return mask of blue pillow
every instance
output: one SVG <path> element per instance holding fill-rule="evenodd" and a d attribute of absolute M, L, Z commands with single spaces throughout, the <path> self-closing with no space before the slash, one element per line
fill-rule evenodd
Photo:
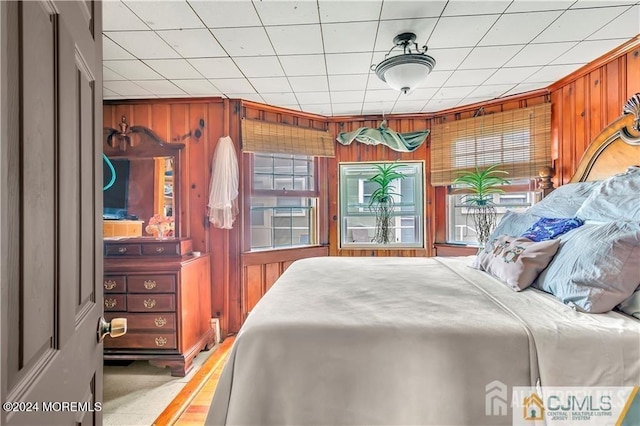
<path fill-rule="evenodd" d="M 573 229 L 581 226 L 584 222 L 578 218 L 552 218 L 542 217 L 523 233 L 522 236 L 536 242 L 544 241 L 553 239 Z"/>

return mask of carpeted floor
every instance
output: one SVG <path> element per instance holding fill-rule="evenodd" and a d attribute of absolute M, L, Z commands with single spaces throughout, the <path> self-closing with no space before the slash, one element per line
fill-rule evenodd
<path fill-rule="evenodd" d="M 135 361 L 128 364 L 123 363 L 119 364 L 105 361 L 104 372 L 103 401 L 103 416 L 104 425 L 149 426 L 176 396 L 196 373 L 207 359 L 218 349 L 214 348 L 208 351 L 201 352 L 193 361 L 194 367 L 186 377 L 171 377 L 169 368 L 162 369 L 152 366 L 146 361 Z"/>

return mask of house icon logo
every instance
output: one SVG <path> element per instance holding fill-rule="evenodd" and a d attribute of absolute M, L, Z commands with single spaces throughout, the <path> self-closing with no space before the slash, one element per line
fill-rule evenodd
<path fill-rule="evenodd" d="M 532 394 L 524 398 L 523 403 L 523 416 L 525 420 L 543 420 L 544 416 L 544 408 L 543 401 L 537 393 L 533 392 Z"/>

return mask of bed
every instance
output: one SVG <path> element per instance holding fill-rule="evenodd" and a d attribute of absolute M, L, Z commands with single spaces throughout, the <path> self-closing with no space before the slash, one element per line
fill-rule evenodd
<path fill-rule="evenodd" d="M 354 258 L 326 257 L 295 261 L 252 311 L 237 337 L 219 381 L 206 424 L 311 424 L 316 425 L 361 424 L 488 425 L 513 424 L 509 401 L 494 398 L 513 386 L 637 386 L 640 382 L 640 320 L 619 309 L 619 302 L 611 302 L 625 290 L 625 304 L 640 283 L 640 257 L 638 221 L 601 218 L 569 232 L 559 238 L 548 264 L 535 273 L 533 285 L 518 292 L 487 271 L 468 267 L 481 257 L 437 258 Z M 624 114 L 607 128 L 591 144 L 580 163 L 571 184 L 577 184 L 586 199 L 608 179 L 629 172 L 628 166 L 640 165 L 639 95 L 635 95 L 624 107 Z M 624 244 L 626 271 L 608 271 L 611 281 L 625 289 L 616 288 L 586 304 L 559 289 L 558 280 L 564 280 L 566 263 L 588 262 L 588 256 L 575 256 L 575 250 L 591 237 L 601 227 L 634 228 Z M 512 229 L 501 222 L 502 232 L 513 233 L 515 228 L 532 225 L 522 216 L 511 222 Z M 570 197 L 570 208 L 581 209 L 587 204 Z M 548 203 L 550 209 L 559 208 L 557 200 Z M 607 309 L 605 302 L 616 303 L 616 309 Z M 487 255 L 495 251 L 493 245 L 484 249 Z"/>

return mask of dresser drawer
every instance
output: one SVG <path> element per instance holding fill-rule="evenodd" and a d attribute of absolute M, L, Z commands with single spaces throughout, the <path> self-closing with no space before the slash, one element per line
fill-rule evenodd
<path fill-rule="evenodd" d="M 128 291 L 131 293 L 168 293 L 175 292 L 176 287 L 175 283 L 176 279 L 175 275 L 130 275 L 128 278 Z"/>
<path fill-rule="evenodd" d="M 140 244 L 107 244 L 105 248 L 105 256 L 139 256 L 142 252 Z"/>
<path fill-rule="evenodd" d="M 103 301 L 104 307 L 104 311 L 127 311 L 127 298 L 125 294 L 105 294 Z"/>
<path fill-rule="evenodd" d="M 180 245 L 179 240 L 175 242 L 165 242 L 149 243 L 142 246 L 142 254 L 148 256 L 158 256 L 169 255 L 174 256 L 180 254 Z"/>
<path fill-rule="evenodd" d="M 132 332 L 141 331 L 172 331 L 176 329 L 176 316 L 172 313 L 156 313 L 152 314 L 146 313 L 116 314 L 105 314 L 106 321 L 110 321 L 114 318 L 118 318 L 119 317 L 127 319 L 127 329 Z"/>
<path fill-rule="evenodd" d="M 129 312 L 160 312 L 175 311 L 175 296 L 172 294 L 150 294 L 146 295 L 142 294 L 127 294 L 127 304 Z"/>
<path fill-rule="evenodd" d="M 122 293 L 126 292 L 126 281 L 125 276 L 105 276 L 103 282 L 104 293 Z"/>
<path fill-rule="evenodd" d="M 115 348 L 138 349 L 177 349 L 177 340 L 175 332 L 169 332 L 165 333 L 161 332 L 150 333 L 138 332 L 129 332 L 126 334 L 117 338 L 112 338 L 108 335 L 104 340 L 104 348 Z"/>

